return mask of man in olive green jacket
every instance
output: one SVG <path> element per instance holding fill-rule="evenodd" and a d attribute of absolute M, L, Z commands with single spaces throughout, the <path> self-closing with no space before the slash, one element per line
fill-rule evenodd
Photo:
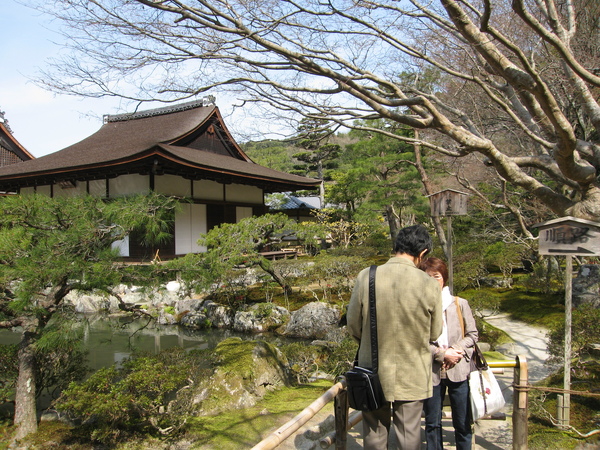
<path fill-rule="evenodd" d="M 435 341 L 442 331 L 442 311 L 440 286 L 437 281 L 416 267 L 420 261 L 432 248 L 431 238 L 422 224 L 400 229 L 394 244 L 394 256 L 385 264 L 377 268 L 375 281 L 379 364 L 378 371 L 387 403 L 380 410 L 363 412 L 364 449 L 387 449 L 389 431 L 392 417 L 399 447 L 404 450 L 417 450 L 421 447 L 420 429 L 423 400 L 432 396 L 432 361 L 429 342 Z M 371 348 L 369 319 L 368 284 L 369 268 L 358 275 L 347 312 L 348 329 L 353 336 L 360 341 L 358 362 L 361 367 L 371 367 Z"/>

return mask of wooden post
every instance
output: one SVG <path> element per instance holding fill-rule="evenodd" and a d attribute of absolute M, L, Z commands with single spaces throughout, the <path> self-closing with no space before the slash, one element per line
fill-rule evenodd
<path fill-rule="evenodd" d="M 448 215 L 447 218 L 447 231 L 448 235 L 447 237 L 448 259 L 447 263 L 448 273 L 448 284 L 450 293 L 453 293 L 453 266 L 452 233 L 452 216 Z"/>
<path fill-rule="evenodd" d="M 320 448 L 326 449 L 330 447 L 335 441 L 336 430 L 333 431 L 327 434 L 327 435 L 320 439 Z M 349 416 L 347 424 L 347 430 L 351 429 L 363 419 L 362 415 L 362 411 L 353 411 L 353 413 Z"/>
<path fill-rule="evenodd" d="M 526 387 L 528 384 L 528 369 L 526 357 L 519 354 L 516 358 L 517 363 L 514 372 L 514 376 L 513 383 L 514 387 L 513 400 L 513 415 L 512 419 L 513 425 L 513 450 L 527 450 L 528 424 L 528 391 Z"/>
<path fill-rule="evenodd" d="M 347 444 L 348 422 L 349 406 L 347 389 L 342 389 L 334 399 L 335 425 L 335 446 L 336 450 L 346 450 Z"/>
<path fill-rule="evenodd" d="M 571 255 L 566 255 L 565 286 L 565 328 L 564 351 L 564 390 L 569 392 L 571 383 L 571 364 L 572 342 L 572 276 L 573 268 Z M 566 391 L 563 395 L 561 420 L 561 425 L 565 427 L 569 427 L 570 417 L 570 394 Z"/>
<path fill-rule="evenodd" d="M 451 293 L 453 292 L 453 268 L 452 245 L 452 216 L 467 215 L 467 200 L 468 194 L 451 189 L 447 189 L 427 196 L 430 200 L 431 212 L 432 217 L 446 216 L 447 220 L 448 236 L 446 242 L 447 248 L 448 282 L 448 286 Z"/>

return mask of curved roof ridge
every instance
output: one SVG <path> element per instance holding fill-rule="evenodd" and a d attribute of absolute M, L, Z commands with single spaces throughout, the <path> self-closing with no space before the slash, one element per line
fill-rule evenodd
<path fill-rule="evenodd" d="M 125 121 L 138 119 L 184 111 L 204 106 L 215 106 L 215 96 L 209 96 L 202 99 L 183 103 L 180 103 L 163 107 L 131 113 L 126 113 L 111 115 L 103 115 L 103 123 L 108 123 Z"/>

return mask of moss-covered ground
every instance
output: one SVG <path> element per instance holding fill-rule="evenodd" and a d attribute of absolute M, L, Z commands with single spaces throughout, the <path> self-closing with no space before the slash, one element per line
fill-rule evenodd
<path fill-rule="evenodd" d="M 294 417 L 331 387 L 332 383 L 328 381 L 318 381 L 318 382 L 291 387 L 285 387 L 269 393 L 253 407 L 240 410 L 232 410 L 212 416 L 193 417 L 188 422 L 188 426 L 184 435 L 179 435 L 174 439 L 163 439 L 140 437 L 109 447 L 91 443 L 82 430 L 59 422 L 41 422 L 37 433 L 28 437 L 26 441 L 20 444 L 29 450 L 46 449 L 98 450 L 110 448 L 116 450 L 151 449 L 162 449 L 173 448 L 176 442 L 185 442 L 195 449 L 204 449 L 235 450 L 252 447 L 263 439 L 270 433 Z M 8 445 L 13 429 L 8 423 L 4 422 L 0 428 L 0 449 L 8 449 Z"/>

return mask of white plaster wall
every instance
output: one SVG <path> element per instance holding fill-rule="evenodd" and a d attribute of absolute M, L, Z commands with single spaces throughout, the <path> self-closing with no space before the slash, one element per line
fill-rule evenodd
<path fill-rule="evenodd" d="M 193 195 L 195 199 L 213 200 L 224 201 L 223 194 L 223 185 L 214 181 L 206 180 L 195 180 L 193 186 Z"/>
<path fill-rule="evenodd" d="M 191 184 L 190 180 L 174 175 L 162 175 L 160 176 L 155 176 L 155 191 L 162 194 L 179 196 L 183 197 L 187 197 L 191 196 Z"/>
<path fill-rule="evenodd" d="M 252 217 L 253 213 L 253 211 L 252 207 L 236 207 L 236 222 L 240 222 L 243 219 L 250 217 Z"/>
<path fill-rule="evenodd" d="M 102 198 L 106 197 L 106 180 L 93 180 L 89 181 L 89 192 L 91 196 L 101 197 Z"/>
<path fill-rule="evenodd" d="M 51 185 L 44 185 L 42 186 L 37 186 L 35 190 L 36 193 L 44 195 L 50 196 L 52 191 L 51 189 Z M 26 188 L 29 189 L 33 189 L 31 188 Z M 21 192 L 23 193 L 23 189 Z"/>
<path fill-rule="evenodd" d="M 132 194 L 145 194 L 150 192 L 149 183 L 149 175 L 130 174 L 128 175 L 123 175 L 109 180 L 109 191 L 110 197 L 115 197 Z"/>
<path fill-rule="evenodd" d="M 60 184 L 54 184 L 53 193 L 55 197 L 73 197 L 82 196 L 87 194 L 87 186 L 85 182 L 77 182 L 75 187 L 63 189 Z"/>
<path fill-rule="evenodd" d="M 122 240 L 116 241 L 112 243 L 112 248 L 114 249 L 118 249 L 121 257 L 128 257 L 130 256 L 129 251 L 129 236 L 127 236 Z"/>
<path fill-rule="evenodd" d="M 175 254 L 180 255 L 190 253 L 206 252 L 206 247 L 196 244 L 201 234 L 207 233 L 207 226 L 206 205 L 200 204 L 195 204 L 183 203 L 181 211 L 177 213 L 175 220 Z"/>
<path fill-rule="evenodd" d="M 257 187 L 244 185 L 235 184 L 226 185 L 226 201 L 231 202 L 255 203 L 262 204 L 263 202 L 263 190 Z"/>

